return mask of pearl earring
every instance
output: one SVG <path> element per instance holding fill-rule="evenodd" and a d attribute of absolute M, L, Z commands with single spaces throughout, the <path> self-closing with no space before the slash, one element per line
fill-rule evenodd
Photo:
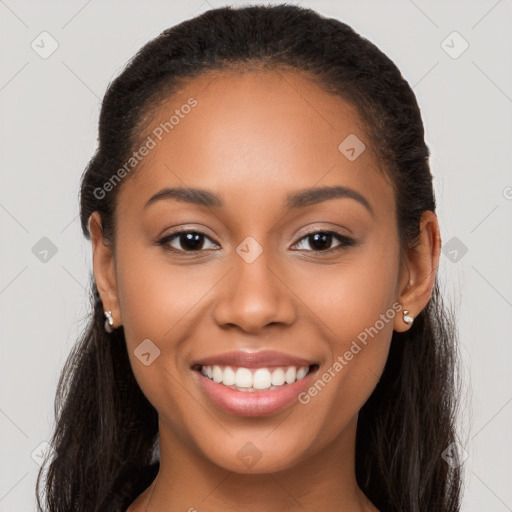
<path fill-rule="evenodd" d="M 409 316 L 409 312 L 408 310 L 404 310 L 403 313 L 403 320 L 406 324 L 411 325 L 413 324 L 414 320 L 415 319 L 411 316 Z"/>
<path fill-rule="evenodd" d="M 106 317 L 105 323 L 104 326 L 106 332 L 108 333 L 112 333 L 114 329 L 113 330 L 114 322 L 112 316 L 112 312 L 110 311 L 105 311 L 104 313 Z"/>

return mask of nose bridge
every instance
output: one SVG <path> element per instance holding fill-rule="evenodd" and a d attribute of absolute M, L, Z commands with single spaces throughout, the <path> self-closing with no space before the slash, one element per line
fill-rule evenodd
<path fill-rule="evenodd" d="M 229 279 L 225 282 L 224 287 L 215 307 L 215 318 L 219 325 L 226 324 L 236 324 L 244 330 L 254 332 L 271 323 L 289 324 L 293 322 L 295 315 L 292 293 L 283 283 L 276 266 L 276 261 L 270 249 L 264 249 L 253 237 L 248 237 L 239 244 L 233 256 L 233 271 L 229 273 Z"/>

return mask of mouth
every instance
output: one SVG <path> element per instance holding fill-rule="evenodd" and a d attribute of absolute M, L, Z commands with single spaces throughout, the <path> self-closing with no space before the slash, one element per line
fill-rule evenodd
<path fill-rule="evenodd" d="M 275 390 L 302 380 L 308 375 L 319 367 L 316 363 L 308 366 L 290 366 L 250 368 L 242 367 L 235 367 L 227 365 L 194 365 L 193 369 L 200 372 L 203 376 L 215 383 L 220 384 L 230 389 L 242 392 L 259 392 Z"/>
<path fill-rule="evenodd" d="M 238 416 L 249 417 L 256 417 L 269 415 L 277 413 L 295 404 L 299 404 L 298 396 L 310 386 L 319 368 L 318 364 L 305 365 L 303 360 L 300 365 L 258 366 L 251 364 L 244 366 L 237 366 L 225 364 L 194 364 L 192 369 L 205 399 L 223 412 Z"/>

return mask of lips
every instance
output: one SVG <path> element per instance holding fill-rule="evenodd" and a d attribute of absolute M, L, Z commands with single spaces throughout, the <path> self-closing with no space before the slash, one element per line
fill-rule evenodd
<path fill-rule="evenodd" d="M 297 367 L 308 367 L 316 363 L 313 361 L 276 351 L 262 351 L 258 352 L 236 351 L 225 353 L 205 358 L 195 361 L 192 365 L 193 369 L 197 369 L 201 366 L 229 366 L 249 368 L 267 368 L 288 367 L 292 366 Z"/>
<path fill-rule="evenodd" d="M 205 358 L 195 361 L 191 367 L 198 377 L 200 386 L 208 399 L 223 410 L 232 414 L 243 416 L 258 416 L 271 414 L 277 412 L 290 405 L 305 388 L 310 385 L 313 376 L 319 365 L 310 360 L 276 351 L 263 351 L 257 352 L 235 351 Z"/>

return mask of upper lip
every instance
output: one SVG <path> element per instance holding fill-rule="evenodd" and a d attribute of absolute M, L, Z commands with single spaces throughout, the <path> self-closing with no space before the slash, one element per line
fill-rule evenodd
<path fill-rule="evenodd" d="M 192 367 L 221 365 L 250 368 L 267 367 L 286 367 L 290 366 L 301 367 L 308 367 L 316 363 L 312 361 L 281 352 L 269 350 L 255 352 L 241 351 L 233 351 L 215 355 L 197 360 L 192 363 Z"/>

